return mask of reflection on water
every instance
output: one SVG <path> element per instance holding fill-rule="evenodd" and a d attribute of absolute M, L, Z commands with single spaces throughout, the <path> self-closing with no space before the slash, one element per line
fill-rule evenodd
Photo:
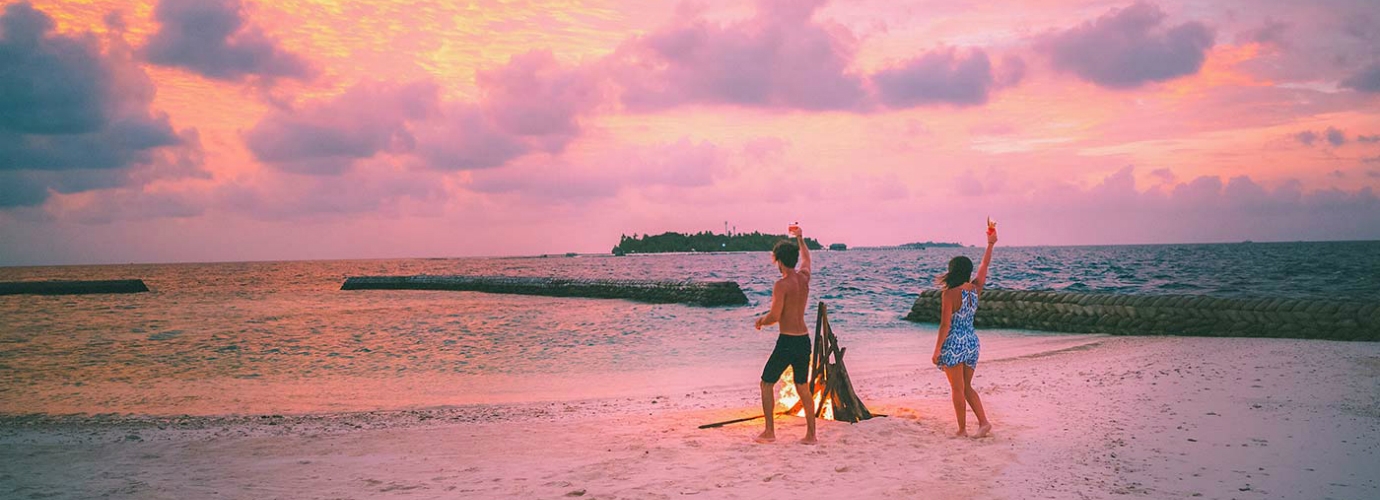
<path fill-rule="evenodd" d="M 0 268 L 0 280 L 143 278 L 153 291 L 145 294 L 74 296 L 0 296 L 0 413 L 55 412 L 217 413 L 386 408 L 630 394 L 736 384 L 754 377 L 775 338 L 751 328 L 752 317 L 765 310 L 774 270 L 766 253 L 717 255 L 242 263 L 20 268 Z M 1380 299 L 1380 244 L 1374 243 L 1281 244 L 1038 248 L 998 248 L 992 272 L 993 286 L 1017 289 L 1057 289 L 1131 293 L 1187 293 L 1223 296 L 1293 296 Z M 813 299 L 829 303 L 832 323 L 850 354 L 850 371 L 907 365 L 923 352 L 934 328 L 900 321 L 915 294 L 926 287 L 952 255 L 980 256 L 980 248 L 912 251 L 817 252 Z M 375 274 L 462 274 L 670 279 L 726 279 L 740 282 L 753 304 L 747 307 L 712 309 L 606 300 L 514 296 L 459 292 L 337 290 L 344 276 Z"/>

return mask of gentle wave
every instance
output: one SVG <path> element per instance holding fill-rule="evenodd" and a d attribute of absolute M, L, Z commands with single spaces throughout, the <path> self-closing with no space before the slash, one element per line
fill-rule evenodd
<path fill-rule="evenodd" d="M 542 376 L 568 380 L 599 373 L 628 386 L 713 372 L 749 378 L 771 347 L 773 333 L 751 329 L 753 317 L 766 309 L 776 272 L 768 253 L 527 258 L 479 258 L 0 268 L 0 280 L 142 278 L 153 291 L 130 295 L 0 296 L 0 412 L 54 412 L 112 408 L 135 411 L 155 404 L 192 407 L 232 387 L 247 409 L 286 404 L 299 392 L 329 386 L 346 399 L 352 384 L 483 399 L 499 392 L 517 400 Z M 1226 297 L 1260 297 L 1380 299 L 1380 242 L 1338 243 L 1022 248 L 998 247 L 991 272 L 992 287 L 1142 294 L 1197 294 Z M 919 360 L 934 330 L 901 320 L 919 292 L 928 288 L 952 255 L 982 256 L 977 247 L 919 250 L 860 250 L 816 253 L 812 298 L 828 303 L 834 329 L 859 362 L 884 353 Z M 444 274 L 647 279 L 726 279 L 740 282 L 751 306 L 713 309 L 607 300 L 513 296 L 460 292 L 338 290 L 346 275 Z M 369 406 L 369 401 L 350 401 L 349 407 Z"/>

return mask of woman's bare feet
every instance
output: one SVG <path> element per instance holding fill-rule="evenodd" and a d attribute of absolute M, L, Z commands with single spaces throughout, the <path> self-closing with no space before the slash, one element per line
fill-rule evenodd
<path fill-rule="evenodd" d="M 758 443 L 771 443 L 775 441 L 775 437 L 773 432 L 769 431 L 765 431 L 755 438 L 754 437 L 754 441 Z"/>
<path fill-rule="evenodd" d="M 812 434 L 808 434 L 803 438 L 801 439 L 800 444 L 811 445 L 817 444 L 816 437 Z"/>
<path fill-rule="evenodd" d="M 966 429 L 959 429 L 954 436 L 955 437 L 968 437 L 968 432 L 967 434 Z"/>
<path fill-rule="evenodd" d="M 974 437 L 979 438 L 987 437 L 990 435 L 992 427 L 990 423 L 980 424 L 978 431 Z"/>

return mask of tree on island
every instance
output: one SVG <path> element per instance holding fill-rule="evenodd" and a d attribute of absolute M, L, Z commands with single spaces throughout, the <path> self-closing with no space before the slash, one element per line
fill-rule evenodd
<path fill-rule="evenodd" d="M 778 241 L 788 239 L 787 235 L 765 234 L 757 232 L 728 235 L 704 231 L 699 233 L 687 234 L 668 232 L 657 235 L 630 236 L 622 235 L 618 244 L 612 250 L 613 255 L 622 255 L 632 253 L 700 252 L 729 251 L 770 251 Z M 806 238 L 806 245 L 814 251 L 823 248 L 817 240 Z"/>
<path fill-rule="evenodd" d="M 899 245 L 900 248 L 907 249 L 923 249 L 929 247 L 961 247 L 965 246 L 959 243 L 939 242 L 926 241 L 922 243 L 916 242 Z"/>

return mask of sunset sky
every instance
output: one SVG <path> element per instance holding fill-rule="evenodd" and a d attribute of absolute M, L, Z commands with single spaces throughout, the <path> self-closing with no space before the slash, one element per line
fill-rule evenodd
<path fill-rule="evenodd" d="M 1000 222 L 1003 245 L 1036 245 L 1380 239 L 1380 3 L 1373 0 L 1071 1 L 696 1 L 597 0 L 468 2 L 161 0 L 6 1 L 0 16 L 0 265 L 508 255 L 609 251 L 621 234 L 737 229 L 782 232 L 791 221 L 825 244 L 886 245 L 925 240 L 979 243 L 988 214 Z"/>

